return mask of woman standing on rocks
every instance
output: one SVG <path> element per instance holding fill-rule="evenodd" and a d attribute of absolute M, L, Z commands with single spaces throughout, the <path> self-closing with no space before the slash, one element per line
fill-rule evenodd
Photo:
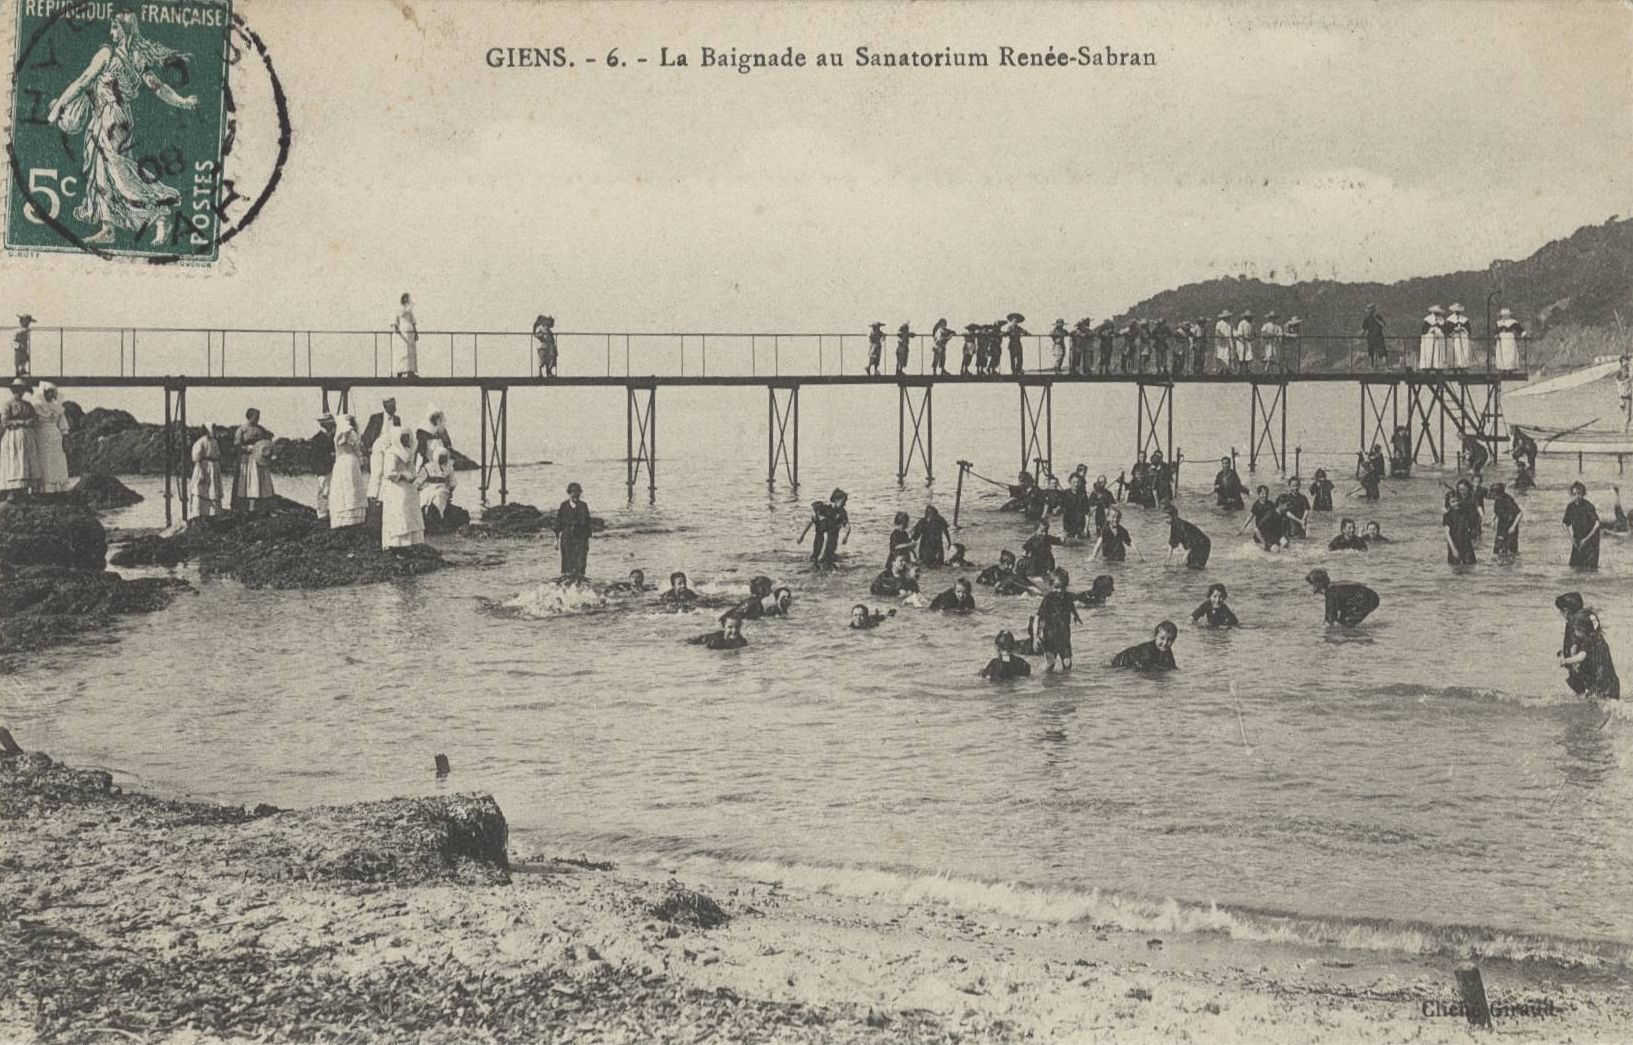
<path fill-rule="evenodd" d="M 395 443 L 386 450 L 386 470 L 382 476 L 380 500 L 382 510 L 381 547 L 387 549 L 408 547 L 424 543 L 424 526 L 416 489 L 419 476 L 411 433 L 398 429 L 394 434 Z"/>
<path fill-rule="evenodd" d="M 367 508 L 365 483 L 362 473 L 361 461 L 362 453 L 361 442 L 354 415 L 343 415 L 334 436 L 335 457 L 330 476 L 329 492 L 330 526 L 335 529 L 358 525 L 365 521 Z"/>
<path fill-rule="evenodd" d="M 23 494 L 37 490 L 40 479 L 35 431 L 36 416 L 33 406 L 23 397 L 29 386 L 26 380 L 17 377 L 11 384 L 11 398 L 0 409 L 0 486 L 9 500 L 19 500 Z"/>
<path fill-rule="evenodd" d="M 192 445 L 190 455 L 194 471 L 188 488 L 194 517 L 206 517 L 218 515 L 222 511 L 223 486 L 220 468 L 220 448 L 207 424 L 201 435 Z"/>
<path fill-rule="evenodd" d="M 69 430 L 68 420 L 60 404 L 58 388 L 49 382 L 42 382 L 38 387 L 32 405 L 36 415 L 36 445 L 39 458 L 40 493 L 59 493 L 69 490 L 70 480 L 64 440 Z"/>
<path fill-rule="evenodd" d="M 272 433 L 260 425 L 260 411 L 250 407 L 246 412 L 246 423 L 240 426 L 235 433 L 234 444 L 239 454 L 233 489 L 233 509 L 238 510 L 241 500 L 246 511 L 253 512 L 260 500 L 271 498 L 275 492 L 270 471 L 266 464 L 264 444 L 269 444 L 273 437 Z"/>

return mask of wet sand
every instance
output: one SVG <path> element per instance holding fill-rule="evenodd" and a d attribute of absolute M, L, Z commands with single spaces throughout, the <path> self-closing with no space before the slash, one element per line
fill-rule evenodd
<path fill-rule="evenodd" d="M 587 863 L 555 853 L 508 854 L 502 818 L 486 796 L 454 796 L 295 812 L 257 811 L 102 791 L 105 777 L 41 768 L 38 755 L 0 760 L 0 912 L 0 1041 L 402 1040 L 745 1041 L 1471 1041 L 1461 1016 L 1425 1016 L 1424 1007 L 1457 1002 L 1451 960 L 1241 942 L 1199 933 L 1150 937 L 1080 923 L 1046 926 L 992 916 L 970 916 L 936 904 L 847 898 L 756 882 Z M 1552 1005 L 1554 1014 L 1498 1020 L 1504 1040 L 1616 1042 L 1633 1023 L 1633 990 L 1624 971 L 1492 962 L 1482 966 L 1491 1003 Z"/>

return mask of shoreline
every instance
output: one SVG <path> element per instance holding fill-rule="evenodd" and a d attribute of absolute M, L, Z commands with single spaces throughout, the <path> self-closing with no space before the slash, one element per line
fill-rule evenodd
<path fill-rule="evenodd" d="M 0 819 L 7 838 L 0 880 L 0 956 L 14 974 L 0 988 L 0 1041 L 130 1039 L 395 1040 L 412 1031 L 452 1040 L 686 1040 L 873 1041 L 1168 1040 L 1183 1032 L 1203 1041 L 1469 1041 L 1449 958 L 1237 939 L 1219 933 L 1127 931 L 1086 919 L 1047 922 L 958 908 L 933 898 L 816 888 L 676 860 L 661 866 L 603 864 L 554 852 L 535 834 L 512 844 L 499 809 L 484 795 L 455 795 L 283 812 L 119 793 L 106 773 L 66 770 L 35 754 L 0 759 Z M 1486 959 L 1481 965 L 1492 1006 L 1553 1006 L 1550 1014 L 1500 1019 L 1505 1041 L 1618 1041 L 1633 1022 L 1633 985 L 1625 971 Z"/>

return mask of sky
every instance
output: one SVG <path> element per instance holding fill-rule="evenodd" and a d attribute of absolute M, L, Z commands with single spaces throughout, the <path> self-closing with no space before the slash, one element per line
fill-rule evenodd
<path fill-rule="evenodd" d="M 402 290 L 413 291 L 422 329 L 525 329 L 538 312 L 554 313 L 562 330 L 862 330 L 869 321 L 1025 312 L 1102 316 L 1170 286 L 1223 275 L 1386 281 L 1520 258 L 1581 225 L 1633 212 L 1633 7 L 1621 2 L 1261 3 L 546 4 L 471 0 L 237 0 L 235 8 L 263 40 L 291 104 L 292 148 L 276 192 L 213 268 L 178 270 L 67 256 L 0 258 L 0 298 L 52 325 L 383 328 Z M 862 70 L 853 63 L 857 45 L 882 50 L 1096 50 L 1154 52 L 1154 68 Z M 701 47 L 843 52 L 846 68 L 737 71 L 697 67 Z M 489 47 L 564 47 L 573 68 L 489 68 Z M 691 57 L 688 69 L 658 67 L 662 46 Z"/>

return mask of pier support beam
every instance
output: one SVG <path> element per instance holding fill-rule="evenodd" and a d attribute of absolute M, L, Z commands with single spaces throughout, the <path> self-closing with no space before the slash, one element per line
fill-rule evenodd
<path fill-rule="evenodd" d="M 499 504 L 504 504 L 507 498 L 508 430 L 508 386 L 493 386 L 483 385 L 480 389 L 481 403 L 480 500 L 483 507 L 489 503 L 488 492 L 497 471 Z"/>
<path fill-rule="evenodd" d="M 1254 473 L 1262 451 L 1267 450 L 1277 470 L 1285 473 L 1287 431 L 1287 382 L 1283 380 L 1274 382 L 1251 381 L 1249 471 Z"/>
<path fill-rule="evenodd" d="M 1052 473 L 1052 380 L 1030 381 L 1023 378 L 1020 382 L 1021 412 L 1020 471 L 1034 470 L 1037 479 Z"/>
<path fill-rule="evenodd" d="M 322 409 L 325 413 L 332 412 L 337 418 L 350 412 L 350 386 L 324 386 L 321 391 Z M 337 397 L 331 407 L 331 392 Z"/>
<path fill-rule="evenodd" d="M 1138 404 L 1136 438 L 1136 458 L 1141 453 L 1149 453 L 1152 449 L 1160 450 L 1166 460 L 1173 461 L 1173 383 L 1158 384 L 1141 381 L 1138 385 Z"/>
<path fill-rule="evenodd" d="M 767 487 L 775 487 L 779 462 L 782 466 L 790 489 L 797 492 L 799 485 L 799 386 L 795 384 L 768 386 L 768 433 Z"/>
<path fill-rule="evenodd" d="M 190 458 L 190 447 L 187 435 L 187 385 L 179 382 L 174 384 L 167 383 L 164 388 L 164 499 L 166 528 L 174 524 L 172 495 L 179 496 L 181 519 L 187 521 L 189 510 L 187 488 Z"/>
<path fill-rule="evenodd" d="M 1396 427 L 1400 425 L 1399 406 L 1399 385 L 1393 381 L 1377 381 L 1363 380 L 1360 384 L 1360 426 L 1358 452 L 1364 456 L 1375 442 L 1389 448 Z"/>
<path fill-rule="evenodd" d="M 898 484 L 902 487 L 915 456 L 924 470 L 926 485 L 933 483 L 933 384 L 927 379 L 920 381 L 906 380 L 898 382 L 899 393 L 898 412 Z M 915 392 L 918 401 L 915 407 Z"/>
<path fill-rule="evenodd" d="M 1406 387 L 1408 400 L 1407 411 L 1407 424 L 1411 430 L 1412 459 L 1415 464 L 1423 461 L 1423 448 L 1427 447 L 1430 459 L 1436 464 L 1444 463 L 1445 421 L 1445 412 L 1435 392 L 1435 385 L 1439 382 L 1408 382 Z"/>
<path fill-rule="evenodd" d="M 648 503 L 655 502 L 655 469 L 656 451 L 655 400 L 656 384 L 627 384 L 626 444 L 627 486 L 629 499 L 633 501 L 638 481 L 643 468 L 647 477 Z"/>

